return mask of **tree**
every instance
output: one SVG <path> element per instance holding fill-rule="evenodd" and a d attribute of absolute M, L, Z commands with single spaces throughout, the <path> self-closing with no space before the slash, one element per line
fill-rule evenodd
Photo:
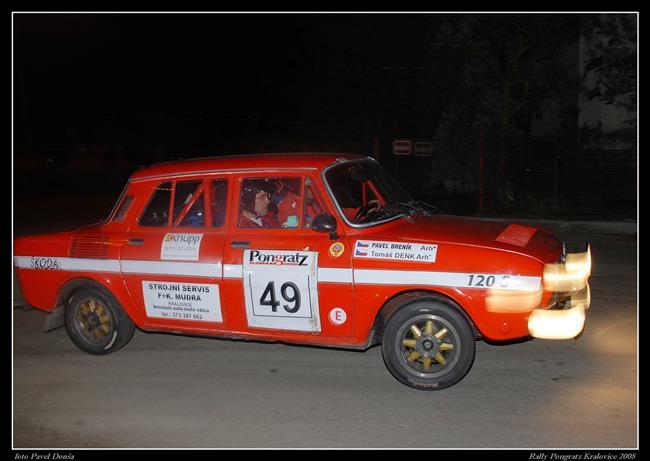
<path fill-rule="evenodd" d="M 449 71 L 441 73 L 445 97 L 440 106 L 446 110 L 460 114 L 465 124 L 480 120 L 497 133 L 497 145 L 496 160 L 489 165 L 488 197 L 496 197 L 498 188 L 505 183 L 509 176 L 508 165 L 507 133 L 516 129 L 528 131 L 532 115 L 542 109 L 544 101 L 560 95 L 574 94 L 575 98 L 567 97 L 563 98 L 577 105 L 577 87 L 570 82 L 577 82 L 577 76 L 572 76 L 572 61 L 568 52 L 571 44 L 578 44 L 578 15 L 522 14 L 462 14 L 434 16 L 438 31 L 431 45 L 433 61 Z"/>
<path fill-rule="evenodd" d="M 582 16 L 582 32 L 586 46 L 585 60 L 581 78 L 584 93 L 588 100 L 596 100 L 603 104 L 625 109 L 630 116 L 624 123 L 625 125 L 611 135 L 626 143 L 634 144 L 636 137 L 637 83 L 637 16 L 633 14 L 593 14 Z M 601 128 L 596 128 L 595 132 L 587 133 L 598 139 L 604 135 Z"/>

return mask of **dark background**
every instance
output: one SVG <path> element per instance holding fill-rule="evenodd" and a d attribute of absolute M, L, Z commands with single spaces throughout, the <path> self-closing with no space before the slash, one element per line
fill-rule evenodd
<path fill-rule="evenodd" d="M 73 14 L 14 13 L 13 18 L 14 197 L 17 218 L 29 217 L 41 199 L 109 208 L 130 175 L 137 167 L 171 159 L 260 152 L 353 152 L 373 155 L 414 195 L 437 204 L 442 212 L 495 214 L 576 219 L 637 219 L 636 80 L 637 15 L 551 14 Z M 587 102 L 625 112 L 617 126 L 584 123 Z M 432 157 L 394 156 L 391 147 L 394 139 L 433 142 Z"/>

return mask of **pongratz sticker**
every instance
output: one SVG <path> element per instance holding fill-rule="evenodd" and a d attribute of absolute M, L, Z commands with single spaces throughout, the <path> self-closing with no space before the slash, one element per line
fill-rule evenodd
<path fill-rule="evenodd" d="M 243 286 L 248 326 L 255 328 L 266 328 L 297 331 L 320 332 L 320 321 L 318 299 L 318 252 L 302 250 L 296 251 L 256 249 L 243 251 Z"/>
<path fill-rule="evenodd" d="M 201 242 L 203 234 L 177 233 L 168 233 L 164 235 L 161 251 L 161 260 L 175 260 L 198 261 Z"/>
<path fill-rule="evenodd" d="M 160 281 L 142 281 L 143 293 L 146 311 L 148 317 L 176 320 L 186 320 L 216 322 L 222 322 L 222 317 L 219 292 L 219 286 L 215 284 L 206 284 Z"/>
<path fill-rule="evenodd" d="M 356 240 L 354 255 L 355 258 L 377 259 L 432 263 L 436 261 L 437 248 L 437 244 L 428 244 L 403 242 Z"/>

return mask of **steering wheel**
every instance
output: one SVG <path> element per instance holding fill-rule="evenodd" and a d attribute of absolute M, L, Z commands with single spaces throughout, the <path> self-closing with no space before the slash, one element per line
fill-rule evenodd
<path fill-rule="evenodd" d="M 150 226 L 166 225 L 168 217 L 167 210 L 161 209 L 150 209 L 142 218 L 140 222 L 141 225 Z"/>
<path fill-rule="evenodd" d="M 380 205 L 378 200 L 371 200 L 361 207 L 354 216 L 353 221 L 359 221 L 363 220 L 368 217 L 371 212 L 374 211 L 379 210 Z"/>
<path fill-rule="evenodd" d="M 157 224 L 160 223 L 166 223 L 168 218 L 168 214 L 167 210 L 163 209 L 159 209 L 161 210 L 154 210 L 151 217 L 152 218 L 152 222 Z"/>

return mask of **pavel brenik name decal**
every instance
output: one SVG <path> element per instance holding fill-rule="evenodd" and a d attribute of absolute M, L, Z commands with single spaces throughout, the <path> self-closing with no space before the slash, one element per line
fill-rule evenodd
<path fill-rule="evenodd" d="M 354 258 L 379 259 L 432 263 L 436 261 L 437 244 L 428 244 L 404 242 L 357 240 L 355 245 Z"/>

